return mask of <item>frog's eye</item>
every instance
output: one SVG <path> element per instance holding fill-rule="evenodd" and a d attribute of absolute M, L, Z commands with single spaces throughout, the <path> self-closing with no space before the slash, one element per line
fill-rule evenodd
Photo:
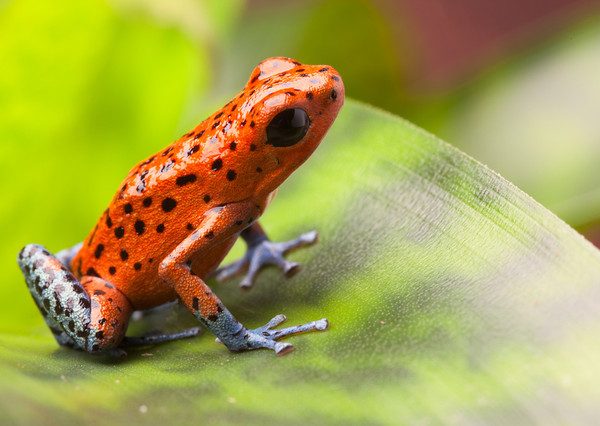
<path fill-rule="evenodd" d="M 267 136 L 267 143 L 276 147 L 286 147 L 291 146 L 299 142 L 306 134 L 310 125 L 310 121 L 308 115 L 303 109 L 297 108 L 284 110 L 275 116 L 268 125 L 266 130 Z"/>

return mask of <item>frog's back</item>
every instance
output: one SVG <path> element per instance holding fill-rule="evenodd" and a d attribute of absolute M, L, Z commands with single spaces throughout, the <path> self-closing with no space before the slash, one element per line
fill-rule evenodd
<path fill-rule="evenodd" d="M 141 162 L 132 169 L 91 232 L 83 243 L 82 248 L 71 264 L 77 277 L 87 275 L 98 276 L 109 281 L 123 292 L 137 308 L 151 307 L 175 298 L 175 293 L 158 278 L 158 268 L 162 260 L 199 225 L 203 215 L 209 209 L 231 200 L 231 196 L 222 180 L 229 181 L 224 162 L 228 151 L 235 150 L 237 146 L 228 141 L 226 131 L 216 135 L 217 127 L 212 128 L 217 113 L 165 149 Z M 195 262 L 195 268 L 204 272 L 216 267 L 231 246 L 229 242 L 221 248 L 217 247 L 214 256 L 204 262 Z"/>

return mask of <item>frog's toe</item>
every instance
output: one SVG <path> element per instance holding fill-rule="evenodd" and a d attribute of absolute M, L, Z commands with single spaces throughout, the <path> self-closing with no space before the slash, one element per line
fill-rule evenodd
<path fill-rule="evenodd" d="M 283 252 L 284 253 L 306 246 L 314 245 L 318 240 L 318 233 L 316 230 L 312 230 L 302 234 L 298 237 L 292 240 L 286 242 L 276 243 Z"/>
<path fill-rule="evenodd" d="M 273 328 L 284 322 L 287 318 L 283 315 L 277 315 L 265 325 L 253 330 L 248 331 L 256 337 L 256 341 L 263 345 L 259 346 L 274 350 L 277 355 L 281 356 L 290 352 L 295 348 L 290 343 L 284 342 L 278 342 L 278 340 L 289 336 L 314 331 L 322 331 L 327 329 L 329 325 L 327 319 L 322 319 L 304 324 L 278 329 Z"/>

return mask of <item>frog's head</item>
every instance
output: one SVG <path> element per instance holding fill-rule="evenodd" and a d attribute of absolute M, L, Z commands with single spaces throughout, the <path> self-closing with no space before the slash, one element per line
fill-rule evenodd
<path fill-rule="evenodd" d="M 326 65 L 305 65 L 288 58 L 276 57 L 264 60 L 254 69 L 243 92 L 245 100 L 239 107 L 240 120 L 237 130 L 256 162 L 256 170 L 260 172 L 261 177 L 257 179 L 256 190 L 261 193 L 269 192 L 275 189 L 296 169 L 305 161 L 318 146 L 335 119 L 344 101 L 344 87 L 341 77 L 335 69 Z"/>

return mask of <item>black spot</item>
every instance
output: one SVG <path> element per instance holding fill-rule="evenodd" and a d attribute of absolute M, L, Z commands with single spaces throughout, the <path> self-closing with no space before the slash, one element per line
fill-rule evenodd
<path fill-rule="evenodd" d="M 72 288 L 72 290 L 76 293 L 80 294 L 84 292 L 83 288 L 79 285 L 73 285 Z"/>
<path fill-rule="evenodd" d="M 207 195 L 204 195 L 203 200 L 205 203 L 209 203 L 211 200 L 211 198 L 209 194 L 205 194 Z"/>
<path fill-rule="evenodd" d="M 104 337 L 104 333 L 101 329 L 100 331 L 96 332 L 95 337 L 99 339 L 102 339 Z"/>
<path fill-rule="evenodd" d="M 173 210 L 176 207 L 177 203 L 173 198 L 167 197 L 162 202 L 162 210 L 165 212 L 169 212 Z"/>
<path fill-rule="evenodd" d="M 46 309 L 46 310 L 50 310 L 50 306 L 51 307 L 49 299 L 44 299 L 43 302 L 43 304 Z"/>
<path fill-rule="evenodd" d="M 319 68 L 318 72 L 325 72 L 330 68 L 325 67 L 320 69 Z"/>
<path fill-rule="evenodd" d="M 141 220 L 137 220 L 134 225 L 135 230 L 138 235 L 140 235 L 144 233 L 145 229 L 145 223 Z"/>
<path fill-rule="evenodd" d="M 138 193 L 142 193 L 146 188 L 146 184 L 145 179 L 149 172 L 150 171 L 146 170 L 139 176 L 140 181 L 136 188 L 136 189 Z"/>
<path fill-rule="evenodd" d="M 206 131 L 202 130 L 193 138 L 196 140 L 200 138 L 204 133 Z"/>
<path fill-rule="evenodd" d="M 230 110 L 232 112 L 234 112 L 236 110 L 237 106 L 237 104 L 233 104 L 233 105 Z"/>
<path fill-rule="evenodd" d="M 239 220 L 235 222 L 235 225 L 238 226 L 242 225 L 243 221 L 241 220 Z"/>
<path fill-rule="evenodd" d="M 250 151 L 256 151 L 257 147 L 255 144 L 250 144 Z"/>
<path fill-rule="evenodd" d="M 285 93 L 290 96 L 296 96 L 296 94 L 294 92 L 290 91 L 286 91 Z"/>
<path fill-rule="evenodd" d="M 98 320 L 98 322 L 100 325 L 104 325 L 102 324 L 106 323 L 106 318 L 102 318 Z"/>
<path fill-rule="evenodd" d="M 170 170 L 173 166 L 175 162 L 171 159 L 170 158 L 167 162 L 162 165 L 160 169 L 160 173 L 164 173 Z"/>
<path fill-rule="evenodd" d="M 194 230 L 194 226 L 190 223 L 187 223 L 186 228 L 186 229 L 192 231 L 190 230 Z"/>
<path fill-rule="evenodd" d="M 173 149 L 172 145 L 171 147 L 168 147 L 164 152 L 163 150 L 162 156 L 167 156 Z"/>
<path fill-rule="evenodd" d="M 80 298 L 79 301 L 80 306 L 83 308 L 90 308 L 91 305 L 89 300 L 88 300 L 84 298 Z"/>
<path fill-rule="evenodd" d="M 118 226 L 120 227 L 115 228 L 114 233 L 116 237 L 116 238 L 121 239 L 124 235 L 124 229 L 122 226 Z"/>
<path fill-rule="evenodd" d="M 116 272 L 116 268 L 114 266 L 110 266 L 108 270 L 111 275 L 114 275 Z"/>
<path fill-rule="evenodd" d="M 92 347 L 92 351 L 95 352 L 99 350 L 99 346 L 98 344 L 94 344 Z"/>
<path fill-rule="evenodd" d="M 100 276 L 96 270 L 92 267 L 89 267 L 86 272 L 86 275 L 90 276 L 99 277 L 101 277 Z"/>
<path fill-rule="evenodd" d="M 312 100 L 314 96 L 312 92 L 308 92 L 306 93 L 306 97 L 308 100 Z"/>
<path fill-rule="evenodd" d="M 193 301 L 192 306 L 194 310 L 198 310 L 199 308 L 199 299 L 196 297 L 194 297 L 192 303 Z"/>
<path fill-rule="evenodd" d="M 330 94 L 330 98 L 333 100 L 336 100 L 338 95 L 337 96 L 337 91 L 334 89 L 333 88 Z"/>
<path fill-rule="evenodd" d="M 71 332 L 73 332 L 75 331 L 75 324 L 73 320 L 71 320 L 70 322 L 69 320 L 68 327 Z"/>
<path fill-rule="evenodd" d="M 226 175 L 227 180 L 232 181 L 236 179 L 237 175 L 237 173 L 233 170 L 228 170 L 228 171 Z"/>
<path fill-rule="evenodd" d="M 162 224 L 160 224 L 156 227 L 156 231 L 159 233 L 162 233 L 163 232 L 165 228 L 164 224 L 160 223 Z"/>
<path fill-rule="evenodd" d="M 245 119 L 240 123 L 240 127 L 244 127 L 246 125 L 246 121 Z"/>
<path fill-rule="evenodd" d="M 121 249 L 120 253 L 120 257 L 122 261 L 126 261 L 129 257 L 128 253 L 125 249 Z"/>
<path fill-rule="evenodd" d="M 153 258 L 149 258 L 148 261 L 149 263 L 153 263 L 154 259 Z"/>
<path fill-rule="evenodd" d="M 212 164 L 211 168 L 213 171 L 217 171 L 221 169 L 223 165 L 223 163 L 222 159 L 218 158 L 220 159 L 215 160 Z"/>
<path fill-rule="evenodd" d="M 94 291 L 94 295 L 102 295 L 106 294 L 103 290 L 97 289 L 95 290 Z"/>
<path fill-rule="evenodd" d="M 333 75 L 332 77 L 331 75 L 331 79 L 335 81 L 339 81 L 340 80 L 338 76 Z"/>
<path fill-rule="evenodd" d="M 218 316 L 214 314 L 213 314 L 209 316 L 208 315 L 207 319 L 212 322 L 216 321 L 218 318 Z"/>
<path fill-rule="evenodd" d="M 205 234 L 205 238 L 210 239 L 214 238 L 214 232 L 212 231 L 210 231 Z"/>
<path fill-rule="evenodd" d="M 40 278 L 38 275 L 35 280 L 34 285 L 36 289 L 36 290 L 40 295 L 43 291 L 43 289 L 40 285 Z"/>
<path fill-rule="evenodd" d="M 134 264 L 134 269 L 138 271 L 140 270 L 142 266 L 141 262 L 137 262 L 135 263 Z"/>
<path fill-rule="evenodd" d="M 264 170 L 260 167 L 257 167 L 256 170 L 256 172 L 260 173 Z"/>
<path fill-rule="evenodd" d="M 198 152 L 199 148 L 199 145 L 195 145 L 189 149 L 187 153 L 188 156 L 192 155 L 197 152 Z"/>
<path fill-rule="evenodd" d="M 144 199 L 142 203 L 144 207 L 148 207 L 151 206 L 152 202 L 152 198 L 150 197 L 148 197 Z"/>
<path fill-rule="evenodd" d="M 231 142 L 229 146 L 229 148 L 231 151 L 235 151 L 237 146 L 237 143 L 235 142 Z"/>
<path fill-rule="evenodd" d="M 98 244 L 95 250 L 94 255 L 96 259 L 99 259 L 101 256 L 104 249 L 104 245 L 102 244 Z"/>
<path fill-rule="evenodd" d="M 108 214 L 107 214 L 106 218 L 106 222 L 105 222 L 107 227 L 110 228 L 111 228 L 113 224 L 112 220 Z"/>
<path fill-rule="evenodd" d="M 223 114 L 223 112 L 218 112 L 220 113 L 216 114 L 214 118 L 216 119 L 220 118 Z"/>
<path fill-rule="evenodd" d="M 129 214 L 133 212 L 133 208 L 131 204 L 129 203 L 128 203 L 124 205 L 124 210 L 125 214 Z"/>
<path fill-rule="evenodd" d="M 220 123 L 220 121 L 217 121 L 213 123 L 212 127 L 213 129 L 217 127 Z"/>
<path fill-rule="evenodd" d="M 255 127 L 255 122 L 253 121 L 250 122 L 250 127 L 253 128 Z"/>
<path fill-rule="evenodd" d="M 190 174 L 186 175 L 177 177 L 176 181 L 176 185 L 181 186 L 183 186 L 187 184 L 195 182 L 197 180 L 197 176 L 194 174 Z"/>

